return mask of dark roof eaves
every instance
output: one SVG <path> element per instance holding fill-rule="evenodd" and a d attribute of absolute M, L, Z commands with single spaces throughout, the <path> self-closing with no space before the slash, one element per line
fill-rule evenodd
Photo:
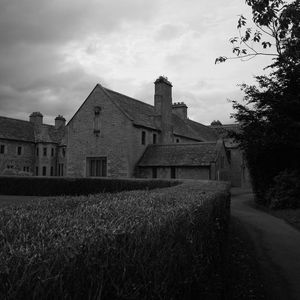
<path fill-rule="evenodd" d="M 136 123 L 138 122 L 133 121 L 133 125 L 136 127 L 140 127 L 142 128 L 154 130 L 160 132 L 161 132 L 161 129 L 157 128 L 153 126 L 153 127 L 142 124 Z"/>
<path fill-rule="evenodd" d="M 16 139 L 10 138 L 0 137 L 0 140 L 5 140 L 19 142 L 36 143 L 35 142 L 34 140 L 24 139 Z"/>

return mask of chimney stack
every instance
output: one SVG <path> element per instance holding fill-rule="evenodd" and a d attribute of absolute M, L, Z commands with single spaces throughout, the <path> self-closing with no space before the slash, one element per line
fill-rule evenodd
<path fill-rule="evenodd" d="M 174 113 L 181 118 L 185 120 L 186 118 L 187 120 L 187 107 L 185 103 L 183 102 L 177 102 L 179 103 L 174 103 L 172 107 L 172 109 L 173 113 Z"/>
<path fill-rule="evenodd" d="M 161 76 L 154 82 L 155 86 L 154 104 L 156 113 L 161 116 L 161 131 L 162 129 L 161 138 L 161 143 L 165 144 L 172 143 L 172 85 L 170 81 L 165 77 Z"/>
<path fill-rule="evenodd" d="M 29 116 L 30 122 L 34 123 L 34 125 L 39 126 L 43 124 L 43 115 L 39 112 L 34 112 Z"/>
<path fill-rule="evenodd" d="M 55 128 L 57 129 L 63 126 L 64 127 L 66 122 L 65 118 L 61 115 L 58 115 L 55 119 Z"/>

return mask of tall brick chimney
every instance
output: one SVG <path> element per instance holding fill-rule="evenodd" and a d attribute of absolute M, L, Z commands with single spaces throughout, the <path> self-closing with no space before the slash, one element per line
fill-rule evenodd
<path fill-rule="evenodd" d="M 183 119 L 187 119 L 187 107 L 185 103 L 183 102 L 177 102 L 179 103 L 174 103 L 172 107 L 172 111 L 181 118 Z"/>
<path fill-rule="evenodd" d="M 43 115 L 39 112 L 34 112 L 29 116 L 30 122 L 31 122 L 35 124 L 37 126 L 39 126 L 43 124 Z"/>
<path fill-rule="evenodd" d="M 58 115 L 55 119 L 55 128 L 57 129 L 63 126 L 65 126 L 66 121 L 64 117 L 62 115 Z"/>
<path fill-rule="evenodd" d="M 156 113 L 161 116 L 161 138 L 160 142 L 164 144 L 172 143 L 172 86 L 171 82 L 169 82 L 167 78 L 161 76 L 154 82 L 155 86 L 154 104 Z"/>

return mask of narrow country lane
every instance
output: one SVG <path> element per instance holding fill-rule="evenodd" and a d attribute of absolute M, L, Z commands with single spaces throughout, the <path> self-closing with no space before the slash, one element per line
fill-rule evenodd
<path fill-rule="evenodd" d="M 232 189 L 231 214 L 243 223 L 250 236 L 253 241 L 253 245 L 257 258 L 258 264 L 260 265 L 265 287 L 269 298 L 283 300 L 287 299 L 300 300 L 300 231 L 292 227 L 284 221 L 254 208 L 250 205 L 253 203 L 253 194 L 249 191 L 244 191 L 240 189 Z"/>

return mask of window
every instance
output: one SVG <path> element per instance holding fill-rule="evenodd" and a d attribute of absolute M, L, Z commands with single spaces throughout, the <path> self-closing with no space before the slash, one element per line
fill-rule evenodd
<path fill-rule="evenodd" d="M 101 107 L 97 106 L 94 109 L 94 134 L 97 136 L 99 136 L 100 132 L 100 117 Z"/>
<path fill-rule="evenodd" d="M 8 166 L 7 164 L 7 169 L 14 169 L 14 165 L 9 164 Z"/>
<path fill-rule="evenodd" d="M 107 176 L 107 158 L 105 157 L 90 157 L 92 158 L 87 158 L 87 176 L 95 177 L 99 177 L 101 176 L 103 177 Z"/>
<path fill-rule="evenodd" d="M 54 170 L 53 166 L 51 166 L 50 171 L 50 176 L 54 176 Z"/>
<path fill-rule="evenodd" d="M 5 145 L 0 145 L 0 154 L 5 154 Z"/>
<path fill-rule="evenodd" d="M 157 178 L 157 167 L 152 167 L 152 178 Z"/>
<path fill-rule="evenodd" d="M 35 175 L 38 176 L 39 174 L 39 170 L 38 166 L 36 166 L 35 171 Z"/>
<path fill-rule="evenodd" d="M 58 176 L 64 176 L 64 164 L 63 163 L 59 163 L 58 166 Z"/>
<path fill-rule="evenodd" d="M 55 156 L 54 155 L 54 148 L 51 148 L 51 157 Z"/>
<path fill-rule="evenodd" d="M 62 156 L 65 157 L 66 151 L 66 149 L 64 148 L 62 148 Z"/>
<path fill-rule="evenodd" d="M 153 133 L 153 144 L 156 144 L 157 142 L 157 134 Z"/>
<path fill-rule="evenodd" d="M 29 172 L 29 170 L 30 170 L 28 166 L 24 166 L 23 169 L 24 172 Z"/>
<path fill-rule="evenodd" d="M 180 143 L 180 139 L 178 138 L 176 138 L 176 143 Z"/>
<path fill-rule="evenodd" d="M 43 166 L 42 171 L 42 175 L 45 176 L 46 176 L 46 166 Z"/>
<path fill-rule="evenodd" d="M 176 168 L 175 167 L 171 167 L 171 177 L 172 179 L 176 178 Z"/>
<path fill-rule="evenodd" d="M 17 155 L 22 155 L 22 146 L 17 146 Z"/>
<path fill-rule="evenodd" d="M 142 131 L 141 136 L 141 144 L 144 145 L 146 144 L 146 132 L 144 131 Z"/>
<path fill-rule="evenodd" d="M 47 156 L 47 147 L 43 147 L 43 156 Z"/>
<path fill-rule="evenodd" d="M 36 152 L 36 156 L 39 156 L 39 147 L 37 145 Z"/>

